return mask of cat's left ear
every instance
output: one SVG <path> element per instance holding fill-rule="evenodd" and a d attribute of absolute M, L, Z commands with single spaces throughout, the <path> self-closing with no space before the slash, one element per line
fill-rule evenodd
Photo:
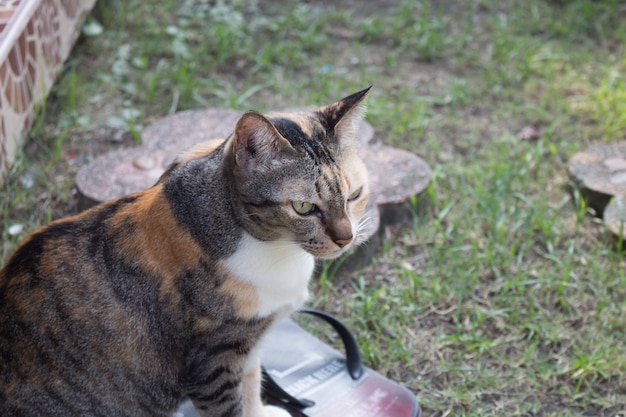
<path fill-rule="evenodd" d="M 268 118 L 258 113 L 250 111 L 244 114 L 237 123 L 235 130 L 233 147 L 236 165 L 248 171 L 253 171 L 256 169 L 262 169 L 270 166 L 274 163 L 295 154 L 295 150 L 287 140 L 278 131 Z"/>
<path fill-rule="evenodd" d="M 355 137 L 358 122 L 362 119 L 365 113 L 365 107 L 363 103 L 372 86 L 344 98 L 335 103 L 323 107 L 319 109 L 320 114 L 325 118 L 329 127 L 334 133 L 335 138 L 341 140 L 346 138 L 351 139 Z"/>

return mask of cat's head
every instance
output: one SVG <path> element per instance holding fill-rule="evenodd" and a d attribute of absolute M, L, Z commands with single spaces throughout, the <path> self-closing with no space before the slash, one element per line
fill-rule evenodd
<path fill-rule="evenodd" d="M 265 116 L 255 112 L 245 113 L 239 120 L 227 146 L 226 167 L 233 179 L 233 186 L 239 198 L 242 225 L 257 239 L 296 244 L 318 258 L 335 258 L 364 240 L 367 221 L 364 216 L 369 194 L 368 178 L 366 168 L 358 153 L 359 141 L 356 136 L 357 124 L 364 112 L 362 103 L 370 88 L 368 88 L 327 106 L 308 112 L 271 113 Z"/>

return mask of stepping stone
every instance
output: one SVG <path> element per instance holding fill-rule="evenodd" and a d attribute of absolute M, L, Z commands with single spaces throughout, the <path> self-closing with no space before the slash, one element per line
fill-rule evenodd
<path fill-rule="evenodd" d="M 77 186 L 79 193 L 79 208 L 83 210 L 96 204 L 147 188 L 153 185 L 167 167 L 179 153 L 199 143 L 214 140 L 218 143 L 231 134 L 237 121 L 242 113 L 231 110 L 217 109 L 183 111 L 161 119 L 146 127 L 142 133 L 142 146 L 128 149 L 119 149 L 106 153 L 80 169 L 77 175 Z M 432 171 L 426 162 L 411 152 L 379 144 L 371 144 L 374 137 L 374 130 L 370 124 L 364 121 L 358 125 L 358 136 L 362 143 L 362 156 L 369 170 L 372 194 L 368 210 L 369 223 L 367 229 L 369 242 L 343 261 L 342 269 L 361 267 L 368 263 L 379 247 L 380 239 L 377 232 L 381 227 L 401 223 L 411 219 L 417 207 L 411 207 L 410 200 L 424 191 L 432 179 Z"/>
<path fill-rule="evenodd" d="M 432 178 L 432 170 L 426 162 L 414 154 L 408 151 L 379 144 L 368 146 L 364 156 L 364 161 L 368 168 L 372 198 L 376 200 L 381 216 L 381 225 L 386 226 L 405 222 L 412 219 L 413 211 L 421 212 L 423 208 L 420 204 L 424 204 L 425 199 L 419 199 L 416 207 L 411 207 L 410 198 L 421 194 L 428 186 Z"/>
<path fill-rule="evenodd" d="M 604 222 L 609 230 L 614 234 L 621 237 L 626 240 L 626 196 L 615 196 L 609 203 L 604 210 L 603 217 Z"/>
<path fill-rule="evenodd" d="M 579 188 L 589 207 L 593 208 L 598 216 L 602 217 L 605 224 L 610 231 L 617 236 L 626 237 L 626 230 L 624 226 L 626 219 L 626 141 L 608 144 L 596 144 L 573 156 L 568 163 L 569 175 Z"/>
<path fill-rule="evenodd" d="M 568 163 L 568 172 L 571 179 L 579 188 L 589 207 L 593 208 L 600 217 L 612 197 L 618 195 L 626 195 L 626 142 L 617 142 L 619 143 L 593 145 L 583 151 L 573 155 Z"/>

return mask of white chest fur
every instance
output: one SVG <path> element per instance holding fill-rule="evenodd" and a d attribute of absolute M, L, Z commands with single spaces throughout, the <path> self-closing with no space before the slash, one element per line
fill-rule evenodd
<path fill-rule="evenodd" d="M 314 268 L 314 257 L 297 245 L 285 242 L 267 242 L 261 241 L 245 233 L 235 253 L 223 261 L 224 266 L 235 276 L 244 281 L 252 284 L 258 289 L 259 305 L 259 316 L 266 316 L 284 309 L 290 312 L 300 307 L 308 297 L 308 283 Z"/>

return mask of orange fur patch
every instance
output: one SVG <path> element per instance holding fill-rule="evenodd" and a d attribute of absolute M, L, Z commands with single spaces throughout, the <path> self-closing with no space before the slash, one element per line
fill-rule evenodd
<path fill-rule="evenodd" d="M 231 297 L 234 301 L 237 312 L 241 318 L 248 319 L 255 317 L 257 315 L 259 307 L 259 302 L 257 290 L 253 284 L 244 282 L 232 276 L 230 276 L 223 284 L 220 288 L 220 292 L 226 296 Z M 218 273 L 227 273 L 222 268 L 218 269 Z"/>
<path fill-rule="evenodd" d="M 178 156 L 176 160 L 180 163 L 184 163 L 188 161 L 209 155 L 223 143 L 225 139 L 214 139 L 198 144 L 186 151 L 185 151 Z"/>
<path fill-rule="evenodd" d="M 186 270 L 197 267 L 203 253 L 201 248 L 188 231 L 181 228 L 177 222 L 163 193 L 161 184 L 140 193 L 138 199 L 127 207 L 122 208 L 110 221 L 110 226 L 121 229 L 128 220 L 136 226 L 136 231 L 123 238 L 119 243 L 124 252 L 129 256 L 137 259 L 146 269 L 163 278 L 160 283 L 161 292 L 164 296 L 173 297 L 175 302 L 180 297 L 174 278 Z"/>

